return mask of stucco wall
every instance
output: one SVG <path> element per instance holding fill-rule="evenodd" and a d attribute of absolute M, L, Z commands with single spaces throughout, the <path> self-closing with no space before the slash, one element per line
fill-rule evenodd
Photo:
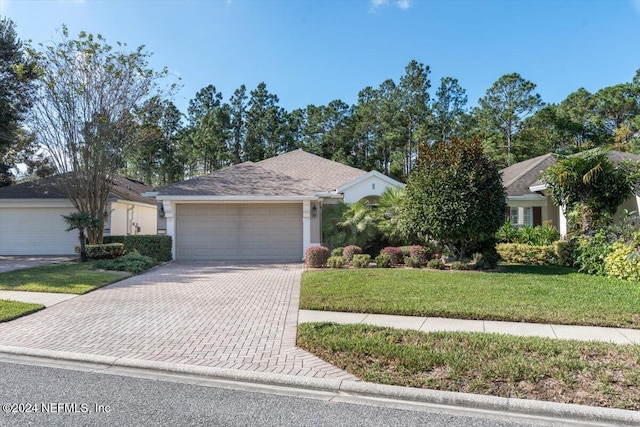
<path fill-rule="evenodd" d="M 374 176 L 370 176 L 362 181 L 350 187 L 344 191 L 344 203 L 350 204 L 358 201 L 368 196 L 379 196 L 388 188 L 392 186 L 378 177 Z"/>
<path fill-rule="evenodd" d="M 111 211 L 109 224 L 110 226 L 110 235 L 145 234 L 157 234 L 157 216 L 156 207 L 138 204 L 131 204 L 119 202 L 113 202 L 111 205 Z M 127 213 L 128 209 L 132 209 L 131 216 L 132 225 L 130 229 L 130 233 L 127 233 Z M 139 227 L 139 230 L 135 227 Z"/>

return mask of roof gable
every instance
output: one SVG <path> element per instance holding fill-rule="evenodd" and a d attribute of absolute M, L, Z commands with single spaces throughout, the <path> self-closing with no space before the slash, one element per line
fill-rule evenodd
<path fill-rule="evenodd" d="M 296 196 L 311 196 L 317 193 L 334 191 L 341 185 L 365 174 L 365 171 L 348 166 L 300 150 L 296 150 L 255 163 L 247 162 L 231 166 L 197 177 L 164 187 L 158 190 L 158 196 L 275 196 L 279 197 Z"/>

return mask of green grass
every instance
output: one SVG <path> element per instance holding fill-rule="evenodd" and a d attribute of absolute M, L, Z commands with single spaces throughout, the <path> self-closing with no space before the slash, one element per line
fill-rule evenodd
<path fill-rule="evenodd" d="M 0 273 L 0 290 L 7 290 L 60 293 L 83 294 L 97 288 L 117 281 L 130 276 L 131 273 L 99 271 L 93 270 L 93 263 L 61 263 Z"/>
<path fill-rule="evenodd" d="M 311 271 L 303 273 L 300 309 L 375 313 L 456 318 L 624 327 L 640 329 L 640 284 L 631 282 L 582 274 L 564 267 L 545 267 L 507 266 L 505 272 L 448 272 L 425 270 L 391 269 L 335 270 Z"/>
<path fill-rule="evenodd" d="M 5 300 L 0 300 L 0 322 L 4 322 L 20 317 L 24 315 L 29 314 L 44 308 L 44 305 L 39 304 L 27 303 Z"/>
<path fill-rule="evenodd" d="M 592 342 L 585 342 L 479 333 L 429 333 L 361 325 L 339 325 L 327 323 L 299 324 L 297 345 L 364 380 L 378 383 L 461 392 L 638 410 L 640 406 L 640 346 Z"/>

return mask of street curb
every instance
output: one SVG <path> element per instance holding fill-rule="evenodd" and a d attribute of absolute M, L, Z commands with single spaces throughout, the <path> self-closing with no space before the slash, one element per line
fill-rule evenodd
<path fill-rule="evenodd" d="M 425 389 L 343 380 L 305 377 L 259 372 L 143 360 L 137 359 L 95 355 L 0 345 L 0 354 L 26 356 L 58 360 L 91 363 L 112 367 L 131 368 L 203 376 L 213 379 L 294 388 L 298 388 L 376 398 L 387 399 L 500 412 L 516 415 L 522 415 L 570 420 L 596 422 L 613 425 L 640 425 L 640 412 L 627 410 L 550 402 Z"/>

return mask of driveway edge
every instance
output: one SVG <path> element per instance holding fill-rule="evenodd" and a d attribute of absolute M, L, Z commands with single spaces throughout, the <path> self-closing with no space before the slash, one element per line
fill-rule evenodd
<path fill-rule="evenodd" d="M 247 383 L 314 390 L 357 396 L 404 401 L 499 412 L 538 417 L 546 417 L 558 419 L 595 422 L 612 425 L 640 425 L 640 412 L 619 409 L 511 398 L 415 388 L 345 380 L 302 377 L 269 373 L 248 371 L 124 358 L 0 345 L 0 354 L 26 356 L 57 360 L 90 363 L 111 367 L 132 368 L 155 371 L 202 376 L 215 379 Z"/>

